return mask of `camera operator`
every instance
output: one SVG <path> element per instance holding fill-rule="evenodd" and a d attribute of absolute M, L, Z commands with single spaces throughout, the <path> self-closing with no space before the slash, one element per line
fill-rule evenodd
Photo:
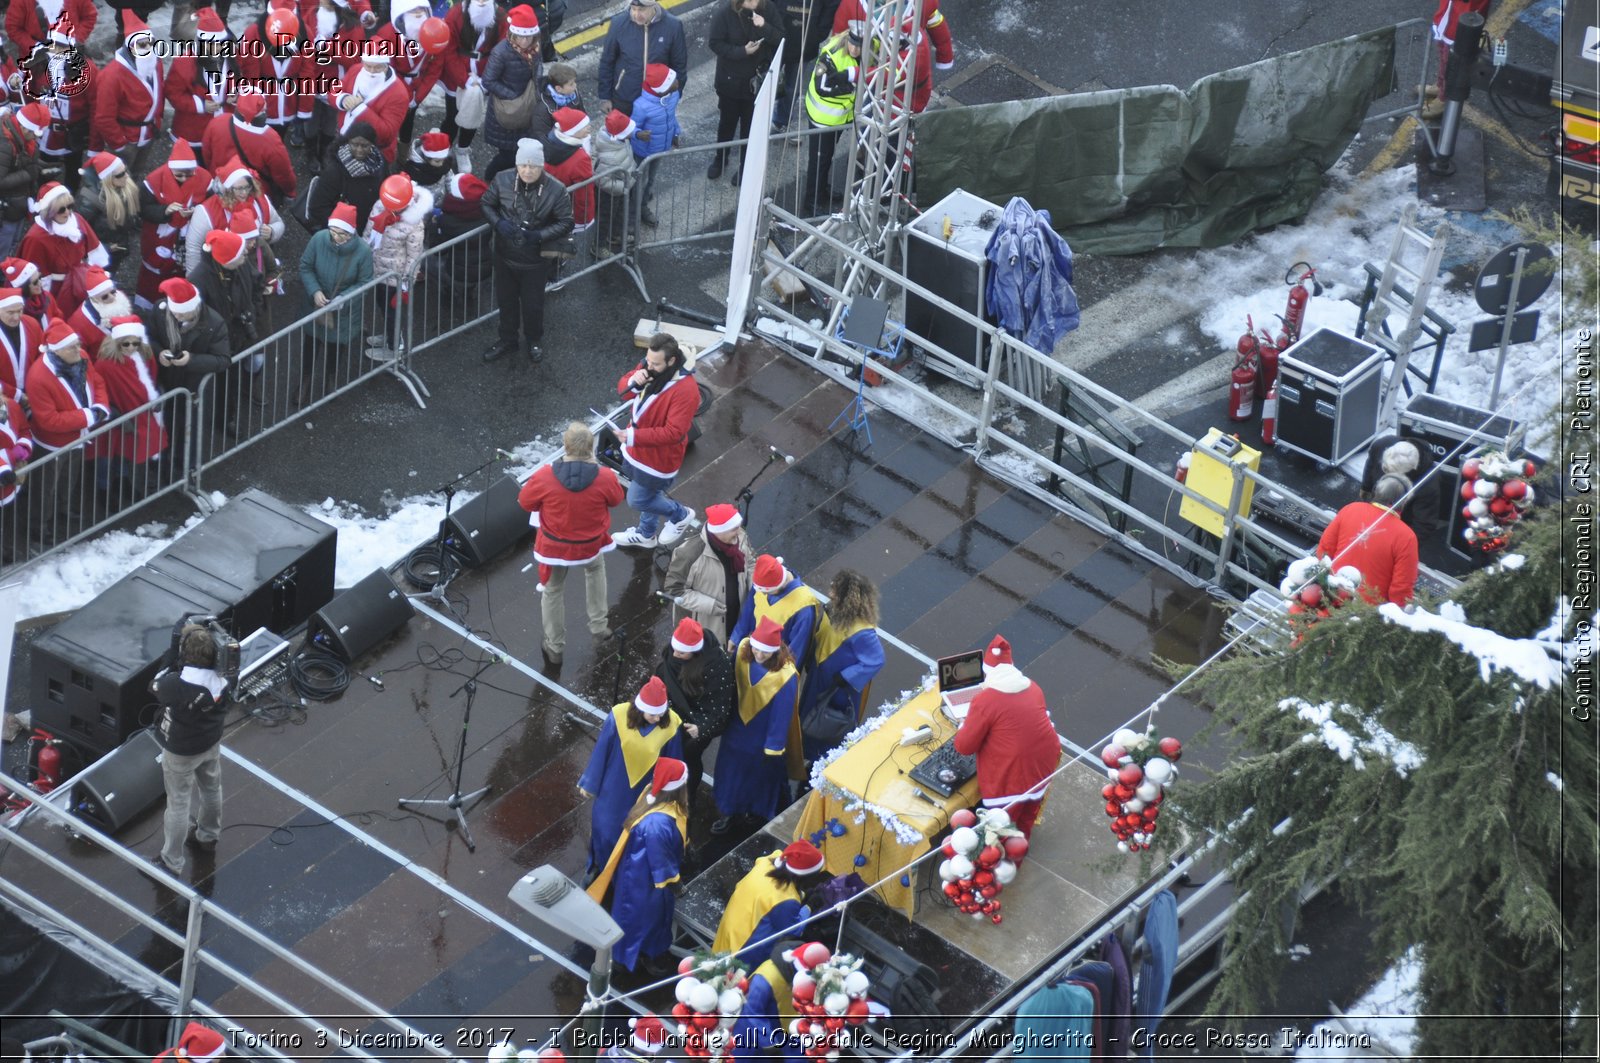
<path fill-rule="evenodd" d="M 214 853 L 221 828 L 222 793 L 220 767 L 220 748 L 230 690 L 238 676 L 218 670 L 217 629 L 186 619 L 178 625 L 175 654 L 169 652 L 169 663 L 150 685 L 162 710 L 155 734 L 161 748 L 166 802 L 163 846 L 157 859 L 171 874 L 182 874 L 186 865 L 185 846 Z"/>

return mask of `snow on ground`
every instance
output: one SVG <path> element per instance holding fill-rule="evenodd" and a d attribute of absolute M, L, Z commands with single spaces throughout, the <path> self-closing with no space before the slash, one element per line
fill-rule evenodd
<path fill-rule="evenodd" d="M 1420 957 L 1414 947 L 1406 953 L 1397 964 L 1382 975 L 1377 984 L 1345 1011 L 1343 1024 L 1332 1021 L 1319 1024 L 1305 1039 L 1307 1043 L 1297 1050 L 1296 1059 L 1351 1059 L 1353 1054 L 1348 1047 L 1314 1047 L 1320 1042 L 1330 1045 L 1340 1045 L 1338 1035 L 1347 1031 L 1370 1035 L 1374 1049 L 1389 1050 L 1402 1058 L 1414 1056 L 1416 1048 L 1415 1018 L 1418 1008 L 1418 981 L 1420 973 Z"/>

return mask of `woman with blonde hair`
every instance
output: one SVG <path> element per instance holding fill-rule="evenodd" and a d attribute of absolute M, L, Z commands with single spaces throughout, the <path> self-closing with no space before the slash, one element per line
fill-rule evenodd
<path fill-rule="evenodd" d="M 149 492 L 161 467 L 159 460 L 169 441 L 160 407 L 142 412 L 106 437 L 96 456 L 100 469 L 96 484 L 112 492 L 112 506 L 117 509 Z M 160 399 L 155 358 L 142 321 L 135 315 L 112 318 L 111 326 L 96 355 L 95 364 L 105 384 L 115 419 Z"/>
<path fill-rule="evenodd" d="M 835 746 L 845 735 L 859 724 L 871 681 L 884 666 L 885 656 L 876 626 L 879 619 L 879 596 L 877 588 L 861 573 L 844 568 L 836 574 L 830 586 L 828 602 L 812 645 L 812 660 L 808 668 L 798 710 L 806 760 L 813 760 Z"/>
<path fill-rule="evenodd" d="M 82 180 L 78 194 L 78 205 L 81 213 L 103 242 L 112 260 L 106 271 L 115 274 L 132 244 L 141 222 L 141 199 L 140 186 L 121 159 L 111 152 L 99 152 L 81 171 Z"/>

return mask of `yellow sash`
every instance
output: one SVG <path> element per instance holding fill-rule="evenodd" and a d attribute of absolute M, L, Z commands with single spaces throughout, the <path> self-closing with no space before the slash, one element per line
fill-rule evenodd
<path fill-rule="evenodd" d="M 769 617 L 781 627 L 786 626 L 787 622 L 797 613 L 807 607 L 820 604 L 814 591 L 802 583 L 795 586 L 780 599 L 775 601 L 764 592 L 757 591 L 754 595 L 754 619 L 757 626 L 763 618 Z"/>
<path fill-rule="evenodd" d="M 664 745 L 677 733 L 681 721 L 676 713 L 669 709 L 667 715 L 646 735 L 634 730 L 626 724 L 631 703 L 624 702 L 613 707 L 613 716 L 630 786 L 637 786 L 644 777 L 652 771 Z"/>
<path fill-rule="evenodd" d="M 737 676 L 740 692 L 738 708 L 741 720 L 748 724 L 766 707 L 788 681 L 795 677 L 796 670 L 792 662 L 779 669 L 769 671 L 760 681 L 752 685 L 749 676 L 749 663 L 742 651 L 745 644 L 741 644 L 736 659 Z"/>
<path fill-rule="evenodd" d="M 819 663 L 825 661 L 846 641 L 855 634 L 872 626 L 864 621 L 857 621 L 842 629 L 834 626 L 824 610 L 818 628 L 813 637 L 813 648 L 812 661 Z"/>
<path fill-rule="evenodd" d="M 763 977 L 772 988 L 777 1005 L 780 1029 L 787 1031 L 797 1015 L 793 1007 L 792 989 L 788 973 L 782 966 L 774 964 L 770 957 L 758 966 L 754 973 Z"/>
<path fill-rule="evenodd" d="M 725 904 L 711 950 L 717 953 L 732 953 L 740 950 L 760 922 L 772 908 L 786 899 L 803 900 L 799 889 L 791 883 L 781 883 L 769 877 L 782 850 L 776 850 L 755 861 L 752 868 L 739 883 Z"/>
<path fill-rule="evenodd" d="M 647 816 L 654 814 L 670 815 L 676 825 L 681 838 L 687 839 L 687 811 L 675 803 L 665 807 L 647 811 L 631 826 L 621 834 L 611 853 L 605 866 L 585 892 L 598 903 L 603 903 L 606 894 L 609 889 L 626 844 L 631 835 L 633 828 Z M 659 889 L 678 881 L 678 875 L 667 882 L 656 884 Z"/>

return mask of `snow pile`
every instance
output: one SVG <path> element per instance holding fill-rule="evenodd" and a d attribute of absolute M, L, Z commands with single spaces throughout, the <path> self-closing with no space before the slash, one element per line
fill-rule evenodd
<path fill-rule="evenodd" d="M 1558 793 L 1564 791 L 1564 782 L 1561 777 L 1552 772 L 1547 772 L 1546 779 Z"/>
<path fill-rule="evenodd" d="M 1413 745 L 1398 739 L 1374 720 L 1348 704 L 1328 702 L 1314 705 L 1298 697 L 1288 697 L 1279 702 L 1280 709 L 1291 711 L 1317 728 L 1316 732 L 1303 736 L 1302 742 L 1320 742 L 1357 770 L 1365 770 L 1363 753 L 1388 761 L 1402 778 L 1423 763 L 1423 756 Z M 1336 713 L 1351 719 L 1365 732 L 1365 737 L 1359 737 L 1334 720 Z"/>
<path fill-rule="evenodd" d="M 1414 1057 L 1416 1052 L 1416 1018 L 1419 1008 L 1418 986 L 1421 964 L 1419 952 L 1414 946 L 1396 964 L 1382 975 L 1377 984 L 1344 1011 L 1341 1021 L 1319 1023 L 1294 1055 L 1300 1059 L 1339 1059 L 1361 1058 L 1382 1051 L 1401 1058 Z M 1369 1036 L 1373 1052 L 1350 1049 L 1349 1036 L 1353 1034 Z"/>
<path fill-rule="evenodd" d="M 6 587 L 4 593 L 15 596 L 17 621 L 79 609 L 128 573 L 147 562 L 204 518 L 196 513 L 175 531 L 165 523 L 155 522 L 140 526 L 132 531 L 110 531 L 92 540 L 42 560 L 24 570 L 19 581 Z"/>
<path fill-rule="evenodd" d="M 1562 683 L 1563 665 L 1549 655 L 1542 643 L 1533 639 L 1513 639 L 1468 623 L 1461 608 L 1452 602 L 1441 603 L 1438 615 L 1421 608 L 1409 613 L 1390 602 L 1379 606 L 1378 613 L 1385 621 L 1417 631 L 1439 633 L 1478 660 L 1481 678 L 1488 683 L 1495 671 L 1507 671 L 1544 689 Z"/>

